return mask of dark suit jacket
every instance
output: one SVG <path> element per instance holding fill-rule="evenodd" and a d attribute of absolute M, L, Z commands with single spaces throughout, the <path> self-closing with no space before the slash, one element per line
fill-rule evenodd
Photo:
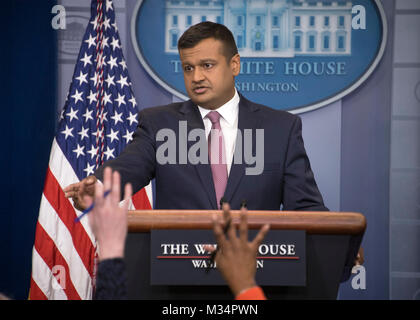
<path fill-rule="evenodd" d="M 324 211 L 328 210 L 323 203 L 322 197 L 317 187 L 304 146 L 301 131 L 301 120 L 298 116 L 251 102 L 240 95 L 238 122 L 238 128 L 243 133 L 245 129 L 253 129 L 253 151 L 255 155 L 255 145 L 256 129 L 264 129 L 264 171 L 258 175 L 245 175 L 245 168 L 256 166 L 244 163 L 232 164 L 224 197 L 233 209 L 239 209 L 241 203 L 245 198 L 249 210 L 279 210 L 282 203 L 284 210 L 301 210 Z M 178 138 L 182 138 L 183 134 L 178 134 L 180 121 L 187 121 L 187 131 L 198 128 L 205 129 L 198 107 L 189 101 L 145 109 L 139 112 L 139 123 L 133 140 L 117 158 L 106 162 L 95 174 L 97 178 L 102 179 L 104 166 L 110 166 L 121 173 L 122 185 L 128 182 L 132 183 L 135 192 L 148 184 L 151 179 L 156 178 L 156 209 L 217 209 L 216 199 L 210 164 L 204 164 L 160 164 L 156 159 L 156 151 L 166 141 L 156 141 L 156 134 L 161 129 L 167 128 L 177 133 Z M 181 141 L 177 138 L 176 148 L 178 152 L 179 143 L 187 143 L 189 151 L 196 141 Z"/>

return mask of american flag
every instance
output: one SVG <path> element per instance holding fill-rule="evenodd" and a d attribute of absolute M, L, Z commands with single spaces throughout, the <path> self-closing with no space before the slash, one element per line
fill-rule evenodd
<path fill-rule="evenodd" d="M 91 0 L 91 17 L 84 36 L 66 102 L 62 112 L 56 135 L 53 141 L 37 225 L 32 260 L 32 271 L 30 291 L 30 299 L 91 299 L 94 287 L 96 246 L 94 237 L 88 225 L 88 219 L 81 219 L 78 224 L 74 220 L 82 213 L 73 207 L 71 200 L 65 198 L 62 189 L 71 184 L 79 181 L 91 174 L 104 162 L 117 156 L 132 139 L 137 125 L 137 105 L 133 93 L 126 63 L 124 59 L 115 19 L 115 13 L 111 0 Z M 150 185 L 134 195 L 132 199 L 133 209 L 151 209 L 151 193 Z"/>

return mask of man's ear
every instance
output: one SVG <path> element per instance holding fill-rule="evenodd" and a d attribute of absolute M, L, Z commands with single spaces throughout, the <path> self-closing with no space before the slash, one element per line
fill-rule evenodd
<path fill-rule="evenodd" d="M 230 64 L 233 75 L 236 76 L 239 74 L 240 70 L 240 58 L 239 54 L 235 54 L 231 59 Z"/>

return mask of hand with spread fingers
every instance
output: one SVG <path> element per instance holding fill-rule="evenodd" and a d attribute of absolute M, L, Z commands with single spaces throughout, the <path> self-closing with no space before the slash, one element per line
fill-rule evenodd
<path fill-rule="evenodd" d="M 89 215 L 89 223 L 97 240 L 99 249 L 99 261 L 112 258 L 123 258 L 125 243 L 127 232 L 127 217 L 129 201 L 132 194 L 132 188 L 130 184 L 125 184 L 124 203 L 120 208 L 120 176 L 118 172 L 114 172 L 109 168 L 105 168 L 104 173 L 104 181 L 103 185 L 97 182 L 95 186 L 94 207 L 92 211 Z M 103 191 L 111 190 L 110 194 L 105 197 Z M 86 203 L 90 205 L 89 200 L 85 199 Z"/>
<path fill-rule="evenodd" d="M 81 211 L 85 210 L 89 206 L 88 203 L 92 203 L 95 192 L 95 185 L 97 181 L 95 176 L 92 175 L 85 178 L 79 182 L 70 185 L 63 189 L 66 198 L 72 198 L 75 208 Z"/>
<path fill-rule="evenodd" d="M 215 259 L 216 264 L 232 291 L 235 297 L 246 290 L 257 286 L 255 281 L 256 267 L 256 259 L 259 246 L 267 233 L 269 229 L 269 225 L 264 225 L 253 240 L 249 242 L 248 237 L 247 212 L 247 208 L 242 208 L 240 213 L 239 236 L 238 238 L 234 224 L 229 222 L 231 219 L 230 208 L 228 204 L 224 202 L 223 207 L 223 223 L 219 216 L 213 216 L 213 228 L 218 247 Z M 216 250 L 212 245 L 204 247 L 210 252 Z M 223 226 L 229 223 L 229 227 L 225 236 Z"/>

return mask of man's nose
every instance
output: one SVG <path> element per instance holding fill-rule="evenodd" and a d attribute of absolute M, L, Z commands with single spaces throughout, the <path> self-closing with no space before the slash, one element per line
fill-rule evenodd
<path fill-rule="evenodd" d="M 196 67 L 198 68 L 195 68 L 193 74 L 193 79 L 191 79 L 195 82 L 200 82 L 204 80 L 204 75 L 201 69 L 201 68 Z"/>

